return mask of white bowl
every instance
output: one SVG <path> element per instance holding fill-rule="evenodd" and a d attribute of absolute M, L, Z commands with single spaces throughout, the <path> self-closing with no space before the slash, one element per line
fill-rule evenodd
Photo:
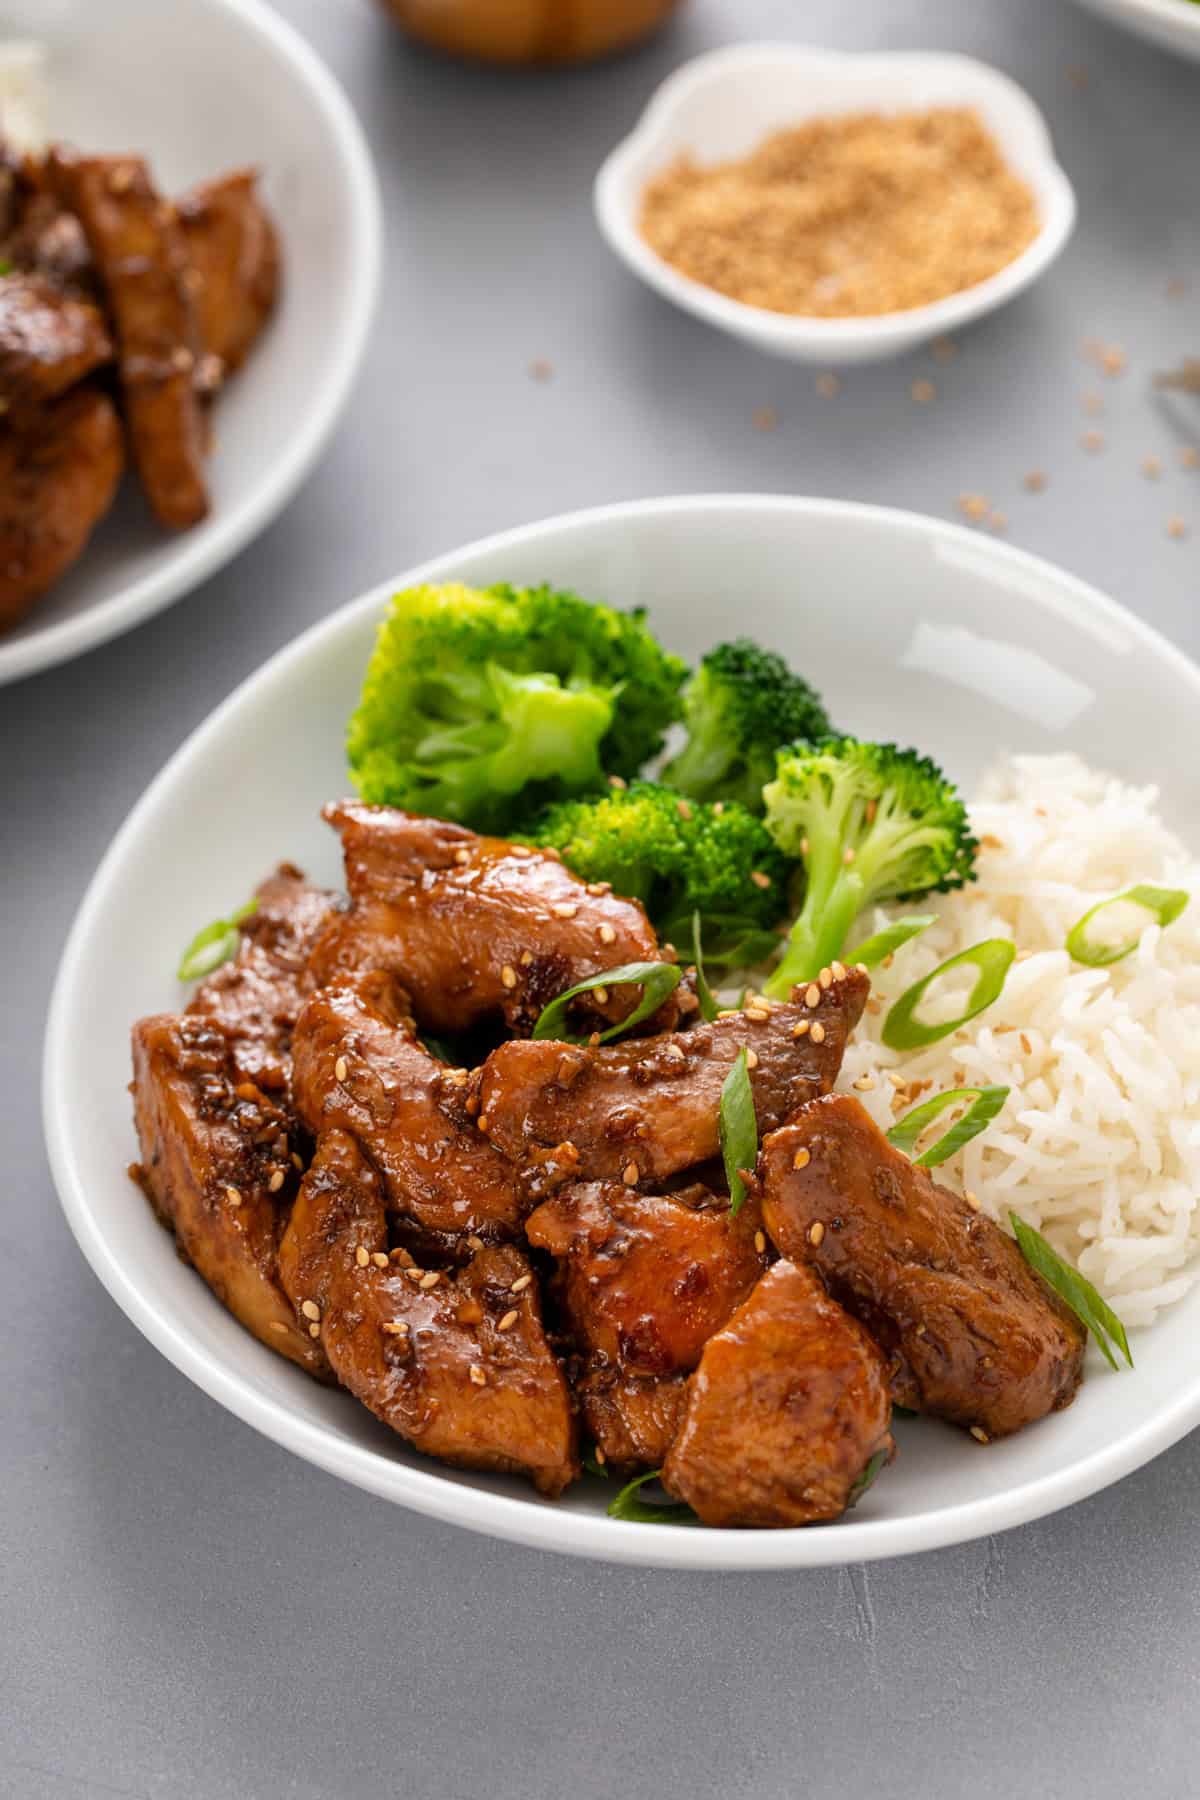
<path fill-rule="evenodd" d="M 1081 0 L 1082 4 L 1122 25 L 1131 32 L 1187 58 L 1200 60 L 1200 5 L 1190 4 L 1188 0 Z"/>
<path fill-rule="evenodd" d="M 389 592 L 419 580 L 557 581 L 599 598 L 650 606 L 652 623 L 675 649 L 694 656 L 737 627 L 790 654 L 861 733 L 918 742 L 968 786 L 997 749 L 1068 747 L 1137 781 L 1159 780 L 1171 823 L 1200 841 L 1200 797 L 1192 775 L 1200 670 L 1113 602 L 1040 561 L 949 524 L 855 505 L 778 497 L 668 499 L 575 514 L 491 539 L 408 571 L 317 625 L 241 686 L 184 745 L 140 800 L 109 850 L 78 912 L 56 982 L 45 1053 L 44 1122 L 56 1183 L 80 1247 L 121 1308 L 166 1356 L 225 1407 L 306 1459 L 388 1499 L 501 1538 L 618 1561 L 709 1568 L 801 1567 L 888 1556 L 996 1532 L 1077 1500 L 1135 1468 L 1200 1421 L 1200 1289 L 1134 1342 L 1137 1370 L 1113 1376 L 1093 1353 L 1083 1390 L 1072 1408 L 1010 1440 L 981 1449 L 956 1430 L 919 1420 L 899 1420 L 901 1456 L 849 1519 L 823 1529 L 743 1532 L 622 1523 L 604 1517 L 605 1485 L 587 1480 L 554 1505 L 515 1481 L 451 1471 L 414 1455 L 344 1392 L 324 1389 L 250 1338 L 184 1265 L 124 1170 L 135 1152 L 128 1091 L 128 1026 L 137 1015 L 177 1004 L 172 968 L 199 923 L 230 909 L 275 859 L 292 856 L 320 880 L 340 880 L 336 838 L 317 818 L 320 803 L 346 789 L 342 735 Z"/>
<path fill-rule="evenodd" d="M 849 55 L 788 44 L 756 44 L 715 51 L 687 63 L 660 85 L 634 131 L 610 155 L 598 173 L 593 194 L 597 220 L 611 247 L 641 278 L 684 309 L 765 351 L 801 362 L 846 366 L 896 356 L 994 309 L 1027 287 L 1061 253 L 1076 219 L 1074 192 L 1055 156 L 1044 118 L 1028 95 L 1009 78 L 974 59 L 956 55 L 915 52 Z M 775 129 L 819 117 L 865 110 L 889 113 L 962 105 L 976 109 L 1003 150 L 1006 160 L 1034 191 L 1042 221 L 1037 237 L 1019 257 L 987 280 L 937 302 L 893 314 L 847 319 L 809 318 L 780 314 L 727 297 L 679 272 L 651 248 L 638 230 L 641 197 L 648 180 L 686 151 L 703 164 L 745 155 Z"/>
<path fill-rule="evenodd" d="M 381 216 L 375 177 L 360 128 L 341 90 L 309 46 L 259 0 L 70 0 L 45 10 L 50 133 L 91 151 L 144 151 L 161 185 L 170 193 L 243 162 L 257 165 L 283 240 L 284 280 L 280 307 L 250 358 L 219 399 L 214 415 L 215 447 L 207 465 L 213 503 L 210 517 L 191 531 L 171 536 L 153 524 L 132 477 L 76 565 L 15 629 L 0 634 L 0 684 L 65 660 L 128 629 L 209 577 L 273 519 L 309 472 L 336 422 L 362 357 L 379 284 Z"/>

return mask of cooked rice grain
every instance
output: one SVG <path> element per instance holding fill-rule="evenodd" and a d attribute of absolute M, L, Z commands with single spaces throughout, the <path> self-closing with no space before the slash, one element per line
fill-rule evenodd
<path fill-rule="evenodd" d="M 1133 788 L 1089 768 L 1073 755 L 1014 757 L 991 770 L 970 810 L 981 847 L 977 883 L 960 893 L 880 910 L 860 924 L 860 939 L 913 910 L 936 912 L 939 922 L 896 954 L 892 968 L 873 972 L 881 1010 L 866 1015 L 846 1056 L 840 1088 L 889 1069 L 924 1087 L 922 1097 L 956 1086 L 1005 1085 L 1012 1090 L 998 1119 L 938 1173 L 941 1180 L 974 1193 L 987 1213 L 1005 1224 L 1009 1207 L 1040 1230 L 1115 1304 L 1127 1326 L 1145 1325 L 1200 1277 L 1200 866 L 1157 815 L 1157 790 Z M 889 1003 L 945 959 L 993 935 L 1013 938 L 1019 951 L 999 1001 L 968 1026 L 921 1052 L 898 1055 L 879 1042 Z M 1075 965 L 1063 947 L 1069 928 L 1097 901 L 1141 881 L 1184 888 L 1194 897 L 1182 916 L 1164 931 L 1151 922 L 1133 955 L 1105 970 Z M 885 1079 L 857 1096 L 885 1129 L 914 1103 Z"/>

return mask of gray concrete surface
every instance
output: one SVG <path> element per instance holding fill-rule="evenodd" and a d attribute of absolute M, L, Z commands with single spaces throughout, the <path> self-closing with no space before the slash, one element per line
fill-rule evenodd
<path fill-rule="evenodd" d="M 286 0 L 282 7 L 346 82 L 371 139 L 387 197 L 388 279 L 369 364 L 331 451 L 288 513 L 229 570 L 141 630 L 74 664 L 0 694 L 0 874 L 4 977 L 0 1115 L 4 1160 L 0 1231 L 0 1794 L 12 1800 L 118 1795 L 193 1800 L 518 1800 L 727 1800 L 1182 1796 L 1195 1795 L 1200 1619 L 1200 1437 L 1093 1501 L 997 1540 L 897 1563 L 792 1577 L 675 1576 L 604 1568 L 490 1543 L 388 1508 L 295 1461 L 223 1413 L 139 1339 L 85 1268 L 60 1218 L 42 1150 L 36 1086 L 44 1010 L 62 938 L 83 886 L 125 811 L 179 740 L 237 681 L 298 630 L 388 572 L 494 528 L 601 500 L 687 490 L 762 489 L 852 496 L 947 514 L 964 488 L 989 494 L 1016 541 L 1109 588 L 1194 655 L 1199 652 L 1200 473 L 1174 467 L 1178 446 L 1200 438 L 1200 400 L 1166 413 L 1148 394 L 1148 371 L 1200 348 L 1200 76 L 1058 0 L 696 0 L 674 31 L 639 56 L 578 75 L 498 77 L 409 54 L 363 0 Z M 1063 262 L 1037 290 L 968 334 L 945 368 L 923 358 L 850 375 L 836 401 L 819 399 L 810 373 L 757 357 L 667 309 L 613 263 L 590 224 L 591 172 L 663 74 L 698 49 L 745 36 L 797 37 L 838 46 L 954 47 L 992 60 L 1028 86 L 1048 113 L 1081 200 L 1080 232 Z M 1129 371 L 1106 382 L 1082 358 L 1088 336 L 1121 345 Z M 930 374 L 938 399 L 916 406 L 910 384 Z M 1036 498 L 1020 485 L 1034 466 L 1051 478 Z M 1190 543 L 1166 536 L 1174 512 L 1190 521 Z M 1167 465 L 1157 484 L 1138 474 L 1148 453 Z M 1089 456 L 1077 440 L 1103 429 L 1108 448 Z M 760 407 L 778 411 L 774 432 L 754 428 Z M 534 358 L 553 363 L 552 381 L 529 378 Z M 1103 394 L 1104 417 L 1084 413 L 1086 392 Z"/>

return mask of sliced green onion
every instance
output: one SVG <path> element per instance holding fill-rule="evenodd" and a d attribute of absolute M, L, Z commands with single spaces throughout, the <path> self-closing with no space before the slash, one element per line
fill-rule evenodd
<path fill-rule="evenodd" d="M 1109 908 L 1124 904 L 1139 907 L 1149 914 L 1162 927 L 1168 926 L 1183 912 L 1189 901 L 1188 891 L 1140 884 L 1095 905 L 1077 921 L 1066 937 L 1066 948 L 1073 960 L 1087 966 L 1104 967 L 1123 959 L 1136 949 L 1141 937 L 1140 930 L 1131 937 L 1111 945 L 1089 941 L 1088 929 L 1092 921 Z"/>
<path fill-rule="evenodd" d="M 418 1033 L 418 1040 L 424 1049 L 437 1060 L 445 1064 L 452 1066 L 456 1065 L 458 1060 L 454 1052 L 445 1040 L 428 1033 Z"/>
<path fill-rule="evenodd" d="M 920 1155 L 913 1158 L 915 1165 L 928 1168 L 941 1164 L 986 1128 L 1001 1110 L 1010 1091 L 1006 1085 L 947 1090 L 918 1105 L 898 1120 L 886 1134 L 889 1143 L 909 1156 L 929 1124 L 950 1106 L 970 1100 L 972 1104 L 941 1138 Z"/>
<path fill-rule="evenodd" d="M 1109 1341 L 1114 1342 L 1132 1369 L 1133 1362 L 1124 1326 L 1116 1314 L 1078 1270 L 1061 1258 L 1042 1234 L 1010 1211 L 1010 1221 L 1019 1247 L 1029 1265 L 1041 1276 L 1092 1334 L 1109 1364 L 1116 1371 L 1118 1365 Z"/>
<path fill-rule="evenodd" d="M 228 917 L 215 920 L 196 933 L 184 952 L 177 969 L 177 979 L 186 982 L 207 976 L 237 953 L 240 939 L 239 925 L 257 910 L 258 900 L 254 898 L 237 909 Z"/>
<path fill-rule="evenodd" d="M 697 909 L 692 916 L 692 930 L 693 952 L 697 995 L 703 1019 L 708 1022 L 715 1020 L 718 1014 L 718 1008 L 704 973 L 701 939 L 701 916 Z"/>
<path fill-rule="evenodd" d="M 598 1460 L 595 1446 L 583 1452 L 581 1459 L 584 1470 L 595 1477 L 606 1480 L 610 1477 L 607 1468 Z"/>
<path fill-rule="evenodd" d="M 948 959 L 902 994 L 890 1008 L 881 1034 L 883 1043 L 895 1050 L 912 1050 L 940 1041 L 990 1006 L 1000 996 L 1010 966 L 1016 954 L 1015 945 L 1008 939 L 987 939 Z M 979 971 L 964 1011 L 958 1016 L 940 1024 L 923 1024 L 915 1017 L 916 1009 L 930 986 L 950 970 L 973 964 Z"/>
<path fill-rule="evenodd" d="M 532 1032 L 533 1039 L 556 1039 L 572 1043 L 589 1042 L 588 1036 L 573 1036 L 564 1029 L 569 1002 L 592 990 L 627 985 L 640 985 L 643 990 L 642 999 L 630 1014 L 599 1036 L 598 1041 L 604 1043 L 618 1037 L 655 1012 L 680 981 L 683 972 L 678 964 L 643 962 L 620 966 L 585 979 L 557 997 L 541 1013 Z"/>
<path fill-rule="evenodd" d="M 850 1488 L 846 1504 L 846 1510 L 851 1510 L 873 1484 L 888 1460 L 886 1451 L 878 1451 L 870 1458 L 865 1467 Z"/>
<path fill-rule="evenodd" d="M 704 921 L 706 937 L 705 955 L 707 966 L 724 971 L 754 967 L 778 951 L 780 940 L 778 933 L 747 922 L 744 917 L 734 914 L 706 913 Z M 678 944 L 687 940 L 691 927 L 691 915 L 673 915 L 660 923 L 659 934 L 661 940 Z"/>
<path fill-rule="evenodd" d="M 898 949 L 922 933 L 936 922 L 936 915 L 917 915 L 897 920 L 870 937 L 847 954 L 847 959 L 855 964 L 861 963 L 868 968 L 875 967 Z"/>
<path fill-rule="evenodd" d="M 745 1200 L 746 1188 L 740 1171 L 754 1168 L 758 1153 L 758 1128 L 745 1046 L 739 1052 L 722 1086 L 719 1114 L 719 1131 L 724 1165 L 730 1193 L 730 1215 L 736 1216 Z"/>
<path fill-rule="evenodd" d="M 643 1523 L 697 1523 L 695 1515 L 686 1503 L 667 1500 L 660 1503 L 647 1503 L 640 1498 L 640 1488 L 661 1478 L 662 1470 L 654 1470 L 634 1478 L 623 1487 L 607 1507 L 607 1515 L 612 1518 Z"/>
<path fill-rule="evenodd" d="M 7 276 L 13 272 L 13 263 L 8 259 L 0 259 L 0 276 Z"/>

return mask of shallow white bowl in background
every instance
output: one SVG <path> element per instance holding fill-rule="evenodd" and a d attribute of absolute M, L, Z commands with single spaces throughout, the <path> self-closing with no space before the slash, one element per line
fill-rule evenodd
<path fill-rule="evenodd" d="M 0 683 L 55 664 L 121 633 L 202 582 L 260 532 L 281 510 L 313 465 L 342 410 L 364 351 L 379 284 L 382 234 L 378 189 L 363 134 L 339 86 L 307 44 L 261 0 L 63 0 L 21 15 L 25 31 L 38 30 L 46 41 L 50 134 L 92 152 L 145 152 L 163 190 L 172 193 L 241 163 L 256 165 L 281 234 L 284 268 L 281 304 L 244 368 L 232 380 L 213 410 L 215 445 L 207 466 L 213 510 L 202 524 L 183 534 L 166 534 L 154 523 L 131 475 L 79 561 L 18 627 L 0 634 Z"/>
<path fill-rule="evenodd" d="M 1187 58 L 1200 61 L 1200 6 L 1187 0 L 1079 0 L 1088 8 L 1120 24 L 1133 33 Z"/>
<path fill-rule="evenodd" d="M 1082 1498 L 1137 1467 L 1200 1422 L 1200 1289 L 1134 1340 L 1136 1371 L 1112 1375 L 1093 1351 L 1084 1388 L 1073 1407 L 1010 1440 L 979 1448 L 965 1434 L 926 1420 L 898 1420 L 901 1456 L 845 1522 L 804 1530 L 739 1532 L 623 1523 L 604 1517 L 605 1484 L 587 1480 L 554 1505 L 516 1481 L 449 1470 L 416 1455 L 344 1392 L 324 1388 L 250 1338 L 186 1266 L 125 1171 L 136 1150 L 130 1112 L 128 1030 L 136 1017 L 180 1002 L 171 972 L 197 925 L 235 906 L 277 859 L 294 858 L 318 880 L 341 883 L 336 838 L 318 819 L 320 804 L 346 789 L 343 732 L 389 592 L 425 580 L 556 582 L 622 605 L 642 603 L 669 646 L 693 658 L 736 627 L 783 651 L 818 684 L 835 714 L 865 735 L 918 743 L 968 788 L 996 751 L 1068 748 L 1137 782 L 1160 782 L 1168 821 L 1200 843 L 1200 797 L 1192 773 L 1200 672 L 1152 631 L 1090 588 L 1034 558 L 946 523 L 846 503 L 746 496 L 672 499 L 614 506 L 548 521 L 441 556 L 335 613 L 265 664 L 184 744 L 128 817 L 88 890 L 66 946 L 52 1004 L 44 1061 L 44 1121 L 55 1180 L 72 1230 L 94 1270 L 139 1329 L 192 1380 L 241 1418 L 311 1462 L 394 1502 L 504 1539 L 617 1561 L 702 1568 L 779 1568 L 841 1563 L 926 1549 L 1005 1529 Z"/>
<path fill-rule="evenodd" d="M 797 361 L 833 365 L 863 363 L 894 356 L 959 327 L 1006 302 L 1034 281 L 1062 251 L 1073 229 L 1076 202 L 1070 182 L 1057 162 L 1044 118 L 1028 95 L 1006 75 L 965 56 L 922 52 L 846 54 L 788 44 L 756 44 L 718 50 L 687 63 L 659 86 L 634 130 L 610 155 L 595 178 L 594 203 L 599 227 L 612 248 L 641 278 L 682 308 L 765 351 Z M 774 130 L 818 117 L 861 111 L 902 112 L 942 106 L 972 107 L 981 115 L 1011 166 L 1032 187 L 1042 222 L 1035 241 L 1011 263 L 983 282 L 939 301 L 906 311 L 862 318 L 826 319 L 780 314 L 730 298 L 679 272 L 648 245 L 639 231 L 640 198 L 648 181 L 686 151 L 703 165 L 745 155 Z"/>

